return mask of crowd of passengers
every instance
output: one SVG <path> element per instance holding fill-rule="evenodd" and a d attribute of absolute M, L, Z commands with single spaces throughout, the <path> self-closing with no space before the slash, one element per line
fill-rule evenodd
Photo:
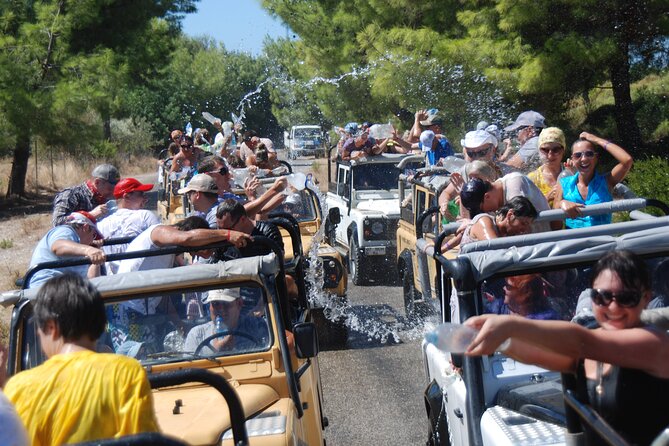
<path fill-rule="evenodd" d="M 53 227 L 39 242 L 29 265 L 76 256 L 89 257 L 91 265 L 38 271 L 26 286 L 39 289 L 34 304 L 34 318 L 41 347 L 47 359 L 43 364 L 10 378 L 4 385 L 4 393 L 19 413 L 17 418 L 5 396 L 0 392 L 0 427 L 19 444 L 61 444 L 158 430 L 148 380 L 138 360 L 170 348 L 207 355 L 265 343 L 270 336 L 260 292 L 250 288 L 223 289 L 180 296 L 158 296 L 106 306 L 87 278 L 184 265 L 184 256 L 174 254 L 107 262 L 107 255 L 176 246 L 189 248 L 195 262 L 212 262 L 268 253 L 267 247 L 253 246 L 253 236 L 265 236 L 283 246 L 279 229 L 266 220 L 273 209 L 291 210 L 299 201 L 295 190 L 286 195 L 287 181 L 281 176 L 265 191 L 256 178 L 284 173 L 271 140 L 218 121 L 213 144 L 206 129 L 197 129 L 191 136 L 175 129 L 170 136 L 169 156 L 160 162 L 162 185 L 187 198 L 192 213 L 174 225 L 163 224 L 145 207 L 152 185 L 120 176 L 119 170 L 107 163 L 96 167 L 87 181 L 59 192 L 54 200 Z M 653 298 L 645 264 L 630 253 L 615 253 L 604 258 L 594 267 L 592 285 L 581 294 L 578 305 L 590 318 L 590 330 L 570 322 L 546 320 L 563 318 L 562 310 L 549 304 L 549 294 L 557 295 L 565 278 L 531 274 L 507 278 L 499 291 L 491 287 L 485 315 L 466 322 L 482 330 L 467 352 L 476 355 L 493 353 L 506 338 L 513 340 L 505 353 L 520 360 L 585 376 L 604 416 L 633 441 L 639 439 L 639 430 L 619 421 L 620 415 L 610 405 L 622 379 L 640 383 L 643 390 L 628 397 L 639 407 L 652 389 L 669 390 L 669 338 L 666 333 L 642 322 L 639 315 Z M 617 144 L 584 131 L 569 147 L 560 128 L 546 126 L 543 115 L 528 110 L 502 131 L 520 144 L 517 150 L 509 137 L 502 139 L 499 126 L 482 122 L 460 140 L 465 164 L 451 173 L 449 183 L 438 198 L 443 217 L 461 222 L 460 231 L 440 248 L 445 251 L 461 244 L 536 231 L 562 229 L 562 222 L 550 225 L 533 222 L 538 212 L 552 208 L 564 209 L 567 229 L 609 223 L 610 216 L 580 216 L 583 206 L 612 200 L 612 190 L 632 168 L 632 157 Z M 357 160 L 386 153 L 424 153 L 428 166 L 448 166 L 454 150 L 442 131 L 443 122 L 435 109 L 416 111 L 413 127 L 400 137 L 393 127 L 349 123 L 342 129 L 336 157 Z M 633 418 L 645 427 L 642 444 L 659 427 L 669 425 L 665 410 L 653 409 Z M 600 155 L 607 152 L 618 162 L 608 173 L 597 172 Z M 159 314 L 176 329 L 171 332 L 143 323 Z M 220 328 L 246 332 L 246 338 L 230 334 L 202 343 Z M 133 236 L 128 244 L 102 246 L 100 240 Z M 0 385 L 5 382 L 6 349 L 0 350 Z M 293 277 L 285 278 L 290 298 L 298 293 Z M 212 250 L 203 247 L 218 242 L 228 242 L 231 248 Z M 658 265 L 655 275 L 662 278 L 669 264 Z M 664 306 L 667 297 L 656 297 L 656 306 Z M 244 189 L 244 197 L 233 193 L 234 187 Z M 167 338 L 176 331 L 179 339 Z"/>

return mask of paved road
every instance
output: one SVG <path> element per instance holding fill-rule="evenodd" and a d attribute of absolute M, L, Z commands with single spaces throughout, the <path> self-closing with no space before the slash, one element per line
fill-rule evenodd
<path fill-rule="evenodd" d="M 422 327 L 405 327 L 403 316 L 401 288 L 381 286 L 358 287 L 349 283 L 349 294 L 350 312 L 356 320 L 355 329 L 350 331 L 349 341 L 345 349 L 321 352 L 319 356 L 324 396 L 324 411 L 331 424 L 325 431 L 328 445 L 352 445 L 361 444 L 384 445 L 411 445 L 424 444 L 427 437 L 427 423 L 422 395 L 425 380 L 420 350 L 420 335 Z M 387 337 L 385 343 L 378 337 Z"/>

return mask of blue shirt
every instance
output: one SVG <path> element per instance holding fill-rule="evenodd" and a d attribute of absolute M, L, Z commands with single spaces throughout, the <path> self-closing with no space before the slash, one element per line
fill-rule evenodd
<path fill-rule="evenodd" d="M 430 150 L 426 150 L 428 159 L 429 165 L 435 165 L 439 160 L 448 156 L 453 156 L 454 152 L 450 145 L 449 141 L 445 138 L 437 138 L 438 143 L 436 148 Z M 423 148 L 422 143 L 419 142 L 419 147 L 422 151 Z"/>
<path fill-rule="evenodd" d="M 80 239 L 74 228 L 68 225 L 61 225 L 53 228 L 39 241 L 32 255 L 30 263 L 30 267 L 41 263 L 55 261 L 64 259 L 64 257 L 60 257 L 53 253 L 52 248 L 53 244 L 58 240 L 69 240 L 80 244 Z M 28 288 L 33 288 L 37 287 L 51 278 L 64 274 L 66 272 L 71 272 L 85 278 L 87 277 L 88 269 L 90 265 L 81 265 L 72 267 L 53 269 L 46 269 L 38 271 L 30 280 Z"/>
<path fill-rule="evenodd" d="M 563 190 L 563 199 L 572 202 L 587 205 L 609 202 L 613 201 L 613 197 L 610 193 L 606 176 L 596 173 L 588 185 L 588 194 L 585 200 L 582 197 L 577 188 L 578 174 L 560 179 L 560 183 Z M 603 214 L 592 216 L 584 216 L 571 219 L 566 219 L 565 223 L 568 228 L 577 228 L 586 227 L 611 223 L 612 218 L 611 214 Z"/>

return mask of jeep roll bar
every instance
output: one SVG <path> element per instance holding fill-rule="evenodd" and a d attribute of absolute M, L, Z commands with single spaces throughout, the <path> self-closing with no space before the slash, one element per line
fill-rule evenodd
<path fill-rule="evenodd" d="M 299 386 L 290 358 L 290 352 L 285 333 L 286 329 L 292 329 L 292 322 L 285 278 L 285 271 L 283 261 L 278 261 L 279 271 L 275 284 L 278 294 L 276 299 L 271 299 L 276 316 L 276 322 L 279 335 L 278 339 L 280 344 L 282 361 L 288 381 L 289 392 L 294 403 L 298 418 L 302 417 L 304 412 L 299 395 Z M 119 260 L 143 257 L 149 257 L 207 249 L 225 248 L 231 246 L 229 242 L 224 242 L 194 247 L 175 247 L 120 253 L 107 256 L 107 261 Z M 37 271 L 50 268 L 60 268 L 69 266 L 90 265 L 92 261 L 87 257 L 77 257 L 69 259 L 40 263 L 29 269 L 24 277 L 24 286 Z M 260 236 L 253 236 L 253 243 L 267 248 L 276 255 L 277 259 L 281 260 L 283 256 L 282 250 L 278 244 L 269 238 Z M 14 329 L 10 334 L 10 349 L 9 353 L 11 358 L 16 358 L 15 343 L 15 334 Z M 12 316 L 12 327 L 16 326 L 14 319 L 19 317 L 15 307 Z"/>
<path fill-rule="evenodd" d="M 306 294 L 306 285 L 304 279 L 305 275 L 304 266 L 303 250 L 300 233 L 299 224 L 293 216 L 287 213 L 274 213 L 268 221 L 273 224 L 282 228 L 287 231 L 291 239 L 293 254 L 293 258 L 291 262 L 288 266 L 294 270 L 298 291 L 298 301 L 302 308 L 308 308 L 308 300 Z"/>
<path fill-rule="evenodd" d="M 601 415 L 598 414 L 590 405 L 582 403 L 576 395 L 574 391 L 570 389 L 564 389 L 565 410 L 574 412 L 581 421 L 587 425 L 600 437 L 608 444 L 614 446 L 629 446 L 629 443 L 608 424 Z M 571 428 L 568 429 L 568 435 L 572 437 L 572 441 L 567 443 L 578 445 L 585 445 L 587 441 L 579 425 L 577 432 L 572 432 Z"/>
<path fill-rule="evenodd" d="M 423 233 L 422 229 L 425 219 L 435 213 L 439 212 L 439 206 L 433 206 L 428 208 L 419 215 L 416 221 L 416 225 L 415 230 L 417 239 L 423 238 Z"/>
<path fill-rule="evenodd" d="M 284 160 L 279 160 L 279 163 L 284 166 L 287 167 L 288 171 L 289 174 L 293 173 L 292 165 L 286 161 Z"/>
<path fill-rule="evenodd" d="M 191 382 L 197 382 L 209 385 L 217 390 L 224 398 L 228 407 L 235 446 L 247 446 L 249 442 L 245 426 L 245 422 L 244 411 L 238 396 L 236 392 L 226 379 L 219 375 L 208 371 L 204 369 L 188 368 L 186 369 L 178 370 L 155 374 L 149 374 L 148 377 L 152 389 L 176 386 Z"/>

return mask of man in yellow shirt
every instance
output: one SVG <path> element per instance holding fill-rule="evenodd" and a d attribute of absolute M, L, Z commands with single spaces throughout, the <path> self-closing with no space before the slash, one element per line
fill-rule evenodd
<path fill-rule="evenodd" d="M 39 290 L 33 305 L 41 346 L 48 359 L 40 366 L 19 373 L 9 379 L 4 389 L 5 394 L 14 405 L 26 428 L 33 445 L 57 445 L 111 438 L 158 430 L 150 387 L 145 372 L 138 361 L 124 356 L 94 351 L 96 341 L 104 331 L 106 323 L 105 308 L 99 292 L 85 279 L 70 273 L 50 279 Z"/>

